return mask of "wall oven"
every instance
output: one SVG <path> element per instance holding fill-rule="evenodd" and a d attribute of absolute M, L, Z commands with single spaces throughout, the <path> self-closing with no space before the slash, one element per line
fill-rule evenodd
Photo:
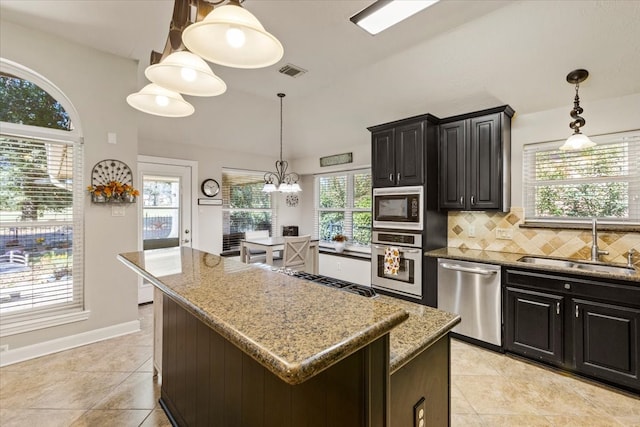
<path fill-rule="evenodd" d="M 418 300 L 422 300 L 422 233 L 416 233 L 392 231 L 372 231 L 372 238 L 371 264 L 372 272 L 372 287 L 390 293 L 402 295 Z"/>
<path fill-rule="evenodd" d="M 423 186 L 409 186 L 405 187 L 397 187 L 373 188 L 373 228 L 382 228 L 406 230 L 414 230 L 421 231 L 423 228 Z"/>

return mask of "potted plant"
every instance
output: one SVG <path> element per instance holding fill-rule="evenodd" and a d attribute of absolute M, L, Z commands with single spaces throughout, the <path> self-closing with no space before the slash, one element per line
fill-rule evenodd
<path fill-rule="evenodd" d="M 334 249 L 339 253 L 343 252 L 343 251 L 345 247 L 345 242 L 349 239 L 345 235 L 338 233 L 332 237 L 332 241 L 334 241 Z"/>
<path fill-rule="evenodd" d="M 114 202 L 119 203 L 125 202 L 130 203 L 135 202 L 135 198 L 141 193 L 129 184 L 124 184 L 118 181 L 111 181 L 104 185 L 92 185 L 87 188 L 92 197 L 92 201 L 96 203 Z"/>

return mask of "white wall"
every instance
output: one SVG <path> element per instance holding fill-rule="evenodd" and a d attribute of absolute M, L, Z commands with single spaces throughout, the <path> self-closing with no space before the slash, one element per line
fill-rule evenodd
<path fill-rule="evenodd" d="M 136 89 L 137 63 L 97 51 L 68 41 L 2 20 L 0 24 L 1 56 L 29 68 L 47 78 L 64 92 L 79 113 L 85 144 L 84 182 L 90 185 L 90 170 L 99 160 L 114 158 L 127 163 L 136 174 L 137 138 L 136 113 L 125 103 L 125 97 Z M 128 207 L 124 217 L 112 217 L 110 207 L 92 205 L 88 198 L 85 202 L 85 293 L 86 309 L 92 312 L 88 320 L 32 332 L 9 336 L 2 339 L 2 344 L 9 344 L 9 350 L 122 324 L 137 322 L 137 282 L 135 274 L 115 259 L 119 252 L 135 251 L 137 246 L 137 228 L 135 207 Z M 116 145 L 107 143 L 107 132 L 116 132 L 118 141 Z"/>
<path fill-rule="evenodd" d="M 222 168 L 228 168 L 245 170 L 268 171 L 274 170 L 275 157 L 264 155 L 250 155 L 233 151 L 196 145 L 162 143 L 157 141 L 139 140 L 139 154 L 144 155 L 198 161 L 198 175 L 197 179 L 198 185 L 206 178 L 215 178 L 222 186 Z M 198 233 L 198 249 L 213 253 L 220 253 L 222 249 L 222 206 L 198 206 L 194 200 L 194 211 L 198 219 L 199 228 Z M 278 221 L 280 225 L 296 225 L 296 219 L 302 216 L 300 207 L 295 208 L 286 206 L 284 195 L 278 194 L 276 199 L 279 215 Z M 280 226 L 275 235 L 281 235 Z M 220 193 L 216 198 L 222 198 Z M 201 193 L 197 197 L 204 197 Z M 303 179 L 302 186 L 306 184 Z M 301 200 L 306 197 L 302 195 Z"/>

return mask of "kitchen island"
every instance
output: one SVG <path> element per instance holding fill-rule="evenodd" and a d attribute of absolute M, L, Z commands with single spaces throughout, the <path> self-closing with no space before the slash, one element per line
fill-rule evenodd
<path fill-rule="evenodd" d="M 153 256 L 159 251 L 134 252 L 120 255 L 119 259 L 163 292 L 162 392 L 161 403 L 174 423 L 181 425 L 255 425 L 390 426 L 395 418 L 390 391 L 394 375 L 412 368 L 412 364 L 433 349 L 437 357 L 431 357 L 438 368 L 423 365 L 424 371 L 439 371 L 426 376 L 423 386 L 434 385 L 441 402 L 446 400 L 445 410 L 434 408 L 433 415 L 448 424 L 449 362 L 448 331 L 459 321 L 456 316 L 425 307 L 426 311 L 415 308 L 414 312 L 388 298 L 367 298 L 333 289 L 258 267 L 188 248 L 178 248 L 164 251 L 162 257 Z M 408 328 L 395 336 L 396 348 L 389 349 L 395 335 L 390 333 L 406 322 Z M 402 381 L 396 388 L 409 397 L 408 382 Z M 405 403 L 412 413 L 419 400 Z M 411 386 L 421 397 L 425 397 L 422 389 Z M 431 415 L 427 403 L 422 403 L 427 415 Z M 428 330 L 416 334 L 415 327 Z"/>

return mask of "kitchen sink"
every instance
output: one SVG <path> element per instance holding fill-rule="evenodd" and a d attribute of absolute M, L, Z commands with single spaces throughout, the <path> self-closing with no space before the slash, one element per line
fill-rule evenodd
<path fill-rule="evenodd" d="M 621 265 L 616 265 L 595 263 L 584 261 L 579 261 L 530 256 L 523 256 L 517 261 L 532 264 L 580 270 L 623 275 L 632 275 L 636 273 L 635 268 Z"/>

